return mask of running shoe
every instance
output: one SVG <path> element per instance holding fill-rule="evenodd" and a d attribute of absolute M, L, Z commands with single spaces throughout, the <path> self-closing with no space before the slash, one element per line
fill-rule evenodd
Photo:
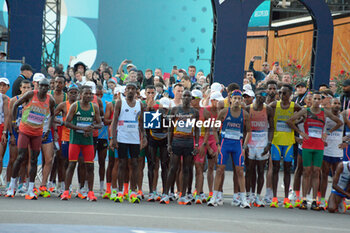
<path fill-rule="evenodd" d="M 111 193 L 107 191 L 102 195 L 103 200 L 104 199 L 110 199 Z"/>
<path fill-rule="evenodd" d="M 311 205 L 311 210 L 313 210 L 317 211 L 321 210 L 321 209 L 317 203 L 316 201 L 313 201 Z"/>
<path fill-rule="evenodd" d="M 265 204 L 269 206 L 272 202 L 272 198 L 268 197 L 270 196 L 265 196 L 264 200 Z"/>
<path fill-rule="evenodd" d="M 198 194 L 196 189 L 193 193 L 193 196 L 195 199 Z"/>
<path fill-rule="evenodd" d="M 202 193 L 200 194 L 200 198 L 202 202 L 202 203 L 206 203 L 207 201 L 207 199 L 204 193 Z"/>
<path fill-rule="evenodd" d="M 118 193 L 117 192 L 116 190 L 112 190 L 112 194 L 111 192 L 109 199 L 113 201 L 115 201 L 116 198 Z"/>
<path fill-rule="evenodd" d="M 262 199 L 257 196 L 255 201 L 254 202 L 254 206 L 257 207 L 265 207 L 265 203 L 261 200 Z"/>
<path fill-rule="evenodd" d="M 196 195 L 195 200 L 195 204 L 202 204 L 202 198 L 201 200 L 200 195 Z"/>
<path fill-rule="evenodd" d="M 45 186 L 40 186 L 39 189 L 40 193 L 39 196 L 41 196 L 45 198 L 47 198 L 51 196 L 50 192 L 48 190 Z"/>
<path fill-rule="evenodd" d="M 284 200 L 283 207 L 289 209 L 293 209 L 293 206 L 289 198 L 285 198 Z"/>
<path fill-rule="evenodd" d="M 48 181 L 48 186 L 47 187 L 50 192 L 53 192 L 55 189 L 55 185 L 50 181 L 49 183 Z"/>
<path fill-rule="evenodd" d="M 178 200 L 178 204 L 181 205 L 186 205 L 184 204 L 188 202 L 187 201 L 185 197 L 183 196 L 181 196 Z"/>
<path fill-rule="evenodd" d="M 305 200 L 304 199 L 300 205 L 299 209 L 306 210 L 308 209 L 307 205 L 307 201 Z"/>
<path fill-rule="evenodd" d="M 15 190 L 12 188 L 8 188 L 8 190 L 6 192 L 5 197 L 10 197 L 14 198 L 15 194 Z"/>
<path fill-rule="evenodd" d="M 142 191 L 143 190 L 139 190 L 137 193 L 137 197 L 141 200 L 142 199 L 144 199 L 144 195 Z"/>
<path fill-rule="evenodd" d="M 105 190 L 104 189 L 100 189 L 99 193 L 102 198 L 105 193 Z"/>
<path fill-rule="evenodd" d="M 207 201 L 208 203 L 213 196 L 213 192 L 209 192 L 209 194 L 207 198 Z"/>
<path fill-rule="evenodd" d="M 154 192 L 154 197 L 155 201 L 160 201 L 161 199 L 161 195 L 156 192 Z"/>
<path fill-rule="evenodd" d="M 70 198 L 69 192 L 67 189 L 66 192 L 65 190 L 61 196 L 61 200 L 69 200 Z"/>
<path fill-rule="evenodd" d="M 154 202 L 155 200 L 154 193 L 150 193 L 148 197 L 147 202 Z"/>
<path fill-rule="evenodd" d="M 217 204 L 217 205 L 222 206 L 224 203 L 223 198 L 219 198 L 216 200 Z"/>
<path fill-rule="evenodd" d="M 114 202 L 122 203 L 123 201 L 124 196 L 122 192 L 118 192 L 117 196 L 115 197 Z"/>
<path fill-rule="evenodd" d="M 192 202 L 195 202 L 195 200 L 194 196 L 190 193 L 188 194 L 187 194 L 186 198 Z"/>
<path fill-rule="evenodd" d="M 81 188 L 83 189 L 80 189 L 80 191 L 78 195 L 78 197 L 82 199 L 86 199 L 88 195 L 88 193 L 86 189 L 85 188 Z"/>
<path fill-rule="evenodd" d="M 292 189 L 289 193 L 288 198 L 290 201 L 295 201 L 297 198 L 296 194 Z"/>
<path fill-rule="evenodd" d="M 231 206 L 240 206 L 241 205 L 241 201 L 239 197 L 240 196 L 236 196 L 232 199 Z"/>
<path fill-rule="evenodd" d="M 128 200 L 131 192 L 131 190 L 124 190 L 123 194 L 123 198 L 126 200 Z"/>
<path fill-rule="evenodd" d="M 301 206 L 302 202 L 300 199 L 297 199 L 294 203 L 294 208 L 299 208 Z"/>
<path fill-rule="evenodd" d="M 170 200 L 169 201 L 169 196 L 165 194 L 164 193 L 160 201 L 160 204 L 169 204 Z"/>
<path fill-rule="evenodd" d="M 34 191 L 35 190 L 33 190 L 29 191 L 25 196 L 25 199 L 28 200 L 37 200 L 37 196 Z"/>
<path fill-rule="evenodd" d="M 322 198 L 319 206 L 321 210 L 326 210 L 327 209 L 325 200 L 323 199 Z"/>
<path fill-rule="evenodd" d="M 217 205 L 216 198 L 214 197 L 212 197 L 207 203 L 208 206 L 211 206 L 216 207 Z"/>
<path fill-rule="evenodd" d="M 338 212 L 341 213 L 345 213 L 346 211 L 346 207 L 345 198 L 343 198 L 343 200 L 339 203 L 338 208 Z"/>
<path fill-rule="evenodd" d="M 87 196 L 87 200 L 90 201 L 97 201 L 97 197 L 95 196 L 93 191 L 89 191 Z"/>
<path fill-rule="evenodd" d="M 251 206 L 247 200 L 242 200 L 241 205 L 240 203 L 240 208 L 244 208 L 248 209 L 252 207 Z"/>
<path fill-rule="evenodd" d="M 24 184 L 17 192 L 19 195 L 24 196 L 28 191 L 26 187 L 25 186 Z"/>
<path fill-rule="evenodd" d="M 271 208 L 278 208 L 279 207 L 278 202 L 278 198 L 276 197 L 275 196 L 272 200 L 272 201 L 270 205 Z"/>
<path fill-rule="evenodd" d="M 140 204 L 140 199 L 139 199 L 137 194 L 135 193 L 131 193 L 129 200 L 129 202 L 138 204 L 139 202 Z"/>
<path fill-rule="evenodd" d="M 39 190 L 35 187 L 34 186 L 33 191 L 36 196 L 38 196 L 39 192 Z"/>
<path fill-rule="evenodd" d="M 346 205 L 346 210 L 350 210 L 350 205 Z"/>
<path fill-rule="evenodd" d="M 182 193 L 181 192 L 177 192 L 175 195 L 176 200 L 178 200 L 181 196 L 182 198 Z"/>
<path fill-rule="evenodd" d="M 175 197 L 174 193 L 169 193 L 169 197 L 168 195 L 170 201 L 175 201 L 176 198 Z"/>

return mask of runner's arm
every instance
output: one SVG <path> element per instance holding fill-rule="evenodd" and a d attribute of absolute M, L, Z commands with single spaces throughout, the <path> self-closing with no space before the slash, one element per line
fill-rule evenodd
<path fill-rule="evenodd" d="M 215 131 L 214 135 L 216 142 L 217 145 L 220 145 L 219 135 L 222 124 L 222 123 L 224 120 L 224 118 L 228 110 L 229 109 L 225 108 L 221 110 L 218 114 L 217 120 L 221 122 L 221 124 L 220 128 L 214 127 L 214 131 Z"/>
<path fill-rule="evenodd" d="M 350 122 L 348 118 L 347 117 L 347 111 L 349 110 L 343 110 L 345 111 L 341 112 L 341 116 L 342 115 L 344 120 L 344 124 L 346 124 L 350 129 Z"/>
<path fill-rule="evenodd" d="M 169 120 L 170 127 L 168 129 L 168 148 L 169 146 L 171 147 L 173 139 L 173 134 L 174 128 L 173 124 L 174 118 L 173 116 L 175 115 L 177 111 L 177 107 L 175 107 L 171 109 L 169 115 L 170 115 Z"/>
<path fill-rule="evenodd" d="M 96 124 L 93 124 L 93 128 L 95 129 L 99 129 L 102 128 L 102 123 L 101 125 L 102 121 L 101 120 L 100 109 L 97 105 L 93 103 L 95 111 L 95 117 L 94 121 L 96 121 Z"/>
<path fill-rule="evenodd" d="M 104 119 L 103 120 L 105 125 L 110 125 L 112 121 L 112 119 L 110 119 L 112 111 L 113 105 L 110 101 L 109 103 L 107 103 L 106 107 L 106 111 L 104 117 Z"/>
<path fill-rule="evenodd" d="M 306 134 L 299 130 L 299 129 L 294 123 L 294 121 L 305 115 L 307 113 L 307 109 L 302 109 L 301 111 L 294 113 L 294 114 L 291 118 L 286 121 L 287 125 L 300 135 L 304 134 Z"/>
<path fill-rule="evenodd" d="M 269 106 L 266 106 L 267 110 L 268 120 L 269 125 L 268 132 L 268 143 L 271 145 L 273 139 L 274 131 L 274 113 L 273 109 Z"/>
<path fill-rule="evenodd" d="M 113 141 L 116 141 L 116 130 L 118 122 L 118 120 L 121 108 L 121 101 L 119 98 L 116 102 L 115 106 L 114 111 L 113 119 L 111 125 L 111 130 L 112 136 L 111 136 Z"/>
<path fill-rule="evenodd" d="M 198 148 L 199 138 L 200 132 L 198 126 L 197 128 L 197 124 L 195 124 L 195 148 Z M 196 123 L 199 119 L 199 114 L 198 110 L 195 109 L 196 121 Z"/>
<path fill-rule="evenodd" d="M 11 129 L 7 126 L 9 126 L 10 118 L 11 118 L 9 112 L 9 107 L 8 109 L 9 104 L 8 101 L 8 97 L 6 95 L 2 95 L 3 97 L 3 104 L 4 120 L 4 127 L 3 131 L 6 132 L 6 136 L 7 138 L 7 133 L 8 129 Z"/>
<path fill-rule="evenodd" d="M 338 185 L 339 179 L 341 174 L 343 170 L 343 164 L 344 163 L 340 162 L 337 167 L 333 178 L 332 188 L 339 193 L 343 194 L 343 195 L 347 196 L 348 200 L 350 197 L 350 193 L 345 191 L 341 188 Z"/>
<path fill-rule="evenodd" d="M 48 124 L 49 128 L 48 132 L 44 132 L 46 133 L 50 132 L 50 130 L 52 127 L 57 131 L 56 125 L 54 121 L 55 116 L 54 111 L 55 106 L 55 102 L 54 98 L 50 95 L 49 95 L 50 97 L 50 102 L 49 100 L 50 107 L 49 105 L 50 111 L 50 116 L 48 120 Z"/>
<path fill-rule="evenodd" d="M 243 143 L 243 147 L 246 148 L 251 137 L 251 132 L 250 117 L 248 113 L 244 110 L 243 109 L 244 119 L 244 124 L 246 135 L 245 134 L 245 139 Z"/>
<path fill-rule="evenodd" d="M 343 125 L 342 121 L 328 110 L 325 109 L 325 111 L 324 109 L 326 117 L 328 117 L 332 120 L 338 124 L 332 128 L 327 132 L 331 133 L 333 132 L 342 126 Z"/>

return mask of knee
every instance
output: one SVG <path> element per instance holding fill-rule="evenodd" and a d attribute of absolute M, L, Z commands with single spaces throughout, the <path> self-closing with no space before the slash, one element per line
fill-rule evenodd
<path fill-rule="evenodd" d="M 304 177 L 312 175 L 311 174 L 311 169 L 309 168 L 304 168 L 303 171 L 303 173 L 302 173 Z"/>
<path fill-rule="evenodd" d="M 86 163 L 86 168 L 88 172 L 93 172 L 94 170 L 94 164 L 92 163 Z"/>
<path fill-rule="evenodd" d="M 131 165 L 133 169 L 136 169 L 138 165 L 138 163 L 137 159 L 132 159 Z"/>
<path fill-rule="evenodd" d="M 280 169 L 280 165 L 276 163 L 276 164 L 273 165 L 273 170 L 272 168 L 273 172 L 274 173 L 278 173 Z"/>

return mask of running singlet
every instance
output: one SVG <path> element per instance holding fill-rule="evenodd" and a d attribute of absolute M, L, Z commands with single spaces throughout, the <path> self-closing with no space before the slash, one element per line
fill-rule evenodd
<path fill-rule="evenodd" d="M 192 110 L 192 109 L 187 113 L 182 110 L 182 108 L 180 108 L 180 110 L 177 114 L 177 116 L 175 122 L 174 132 L 173 135 L 174 139 L 192 138 L 193 136 L 193 130 L 195 121 L 194 117 L 194 113 Z"/>
<path fill-rule="evenodd" d="M 332 120 L 330 118 L 326 118 L 326 122 L 325 127 L 327 131 L 327 140 L 326 138 L 327 145 L 324 149 L 324 155 L 331 157 L 343 158 L 343 149 L 340 149 L 338 145 L 342 143 L 343 131 L 343 127 L 338 128 L 338 129 L 331 133 L 329 133 L 329 130 L 336 126 L 336 123 Z M 340 114 L 339 118 L 342 122 L 344 121 L 342 116 Z"/>
<path fill-rule="evenodd" d="M 77 100 L 77 108 L 75 114 L 71 123 L 79 127 L 85 127 L 89 126 L 94 122 L 95 112 L 94 108 L 93 103 L 89 103 L 90 107 L 89 110 L 83 110 L 81 107 L 81 102 Z M 71 129 L 70 132 L 70 144 L 85 145 L 93 145 L 93 138 L 91 135 L 87 137 L 84 135 L 84 131 L 82 130 L 75 130 Z"/>
<path fill-rule="evenodd" d="M 62 141 L 69 141 L 70 139 L 70 129 L 63 125 L 62 128 Z M 68 114 L 70 108 L 70 104 L 69 101 L 66 101 L 66 110 L 67 114 L 66 115 Z M 66 120 L 66 116 L 64 116 L 63 119 L 64 122 Z"/>
<path fill-rule="evenodd" d="M 311 108 L 307 108 L 307 116 L 304 123 L 304 128 L 305 132 L 309 137 L 309 139 L 305 139 L 304 137 L 302 147 L 304 149 L 324 150 L 324 143 L 322 139 L 322 135 L 324 131 L 325 121 L 325 117 L 324 110 L 322 107 L 320 113 L 316 114 L 312 113 L 310 109 Z"/>
<path fill-rule="evenodd" d="M 141 112 L 141 102 L 137 100 L 136 99 L 136 103 L 134 107 L 130 107 L 127 102 L 126 99 L 122 99 L 122 104 L 118 121 L 117 132 L 117 142 L 119 143 L 132 144 L 140 144 L 139 120 L 139 119 Z"/>
<path fill-rule="evenodd" d="M 4 115 L 3 106 L 4 108 L 3 103 L 3 95 L 4 94 L 0 93 L 0 124 L 3 124 L 4 122 Z"/>
<path fill-rule="evenodd" d="M 228 108 L 228 112 L 222 124 L 221 132 L 222 138 L 234 140 L 241 140 L 243 137 L 243 132 L 244 116 L 242 108 L 241 111 L 239 118 L 234 118 L 231 114 L 230 108 Z"/>
<path fill-rule="evenodd" d="M 345 134 L 346 136 L 350 136 L 350 129 L 346 123 L 345 125 Z M 350 120 L 350 109 L 347 109 L 347 119 Z"/>
<path fill-rule="evenodd" d="M 264 103 L 262 111 L 255 111 L 253 107 L 253 104 L 251 104 L 250 111 L 249 111 L 251 127 L 252 135 L 249 141 L 249 146 L 261 148 L 265 148 L 268 142 L 268 126 L 269 128 L 266 106 Z"/>
<path fill-rule="evenodd" d="M 167 117 L 163 115 L 165 114 L 163 110 L 161 110 L 159 111 L 163 114 L 160 116 L 160 120 L 161 124 L 160 129 L 150 129 L 149 133 L 152 139 L 159 141 L 167 138 L 168 134 L 168 130 L 167 128 L 163 126 L 163 121 L 164 121 L 168 122 L 165 124 L 169 125 Z"/>
<path fill-rule="evenodd" d="M 281 101 L 277 101 L 274 118 L 274 134 L 272 144 L 279 145 L 291 145 L 295 143 L 294 132 L 287 124 L 286 121 L 292 117 L 294 113 L 294 102 L 291 102 L 289 108 L 287 109 L 282 109 L 281 106 Z"/>
<path fill-rule="evenodd" d="M 19 127 L 21 120 L 22 116 L 23 106 L 21 105 L 19 105 L 17 111 L 16 122 L 16 126 Z M 16 95 L 17 100 L 19 99 L 18 95 L 17 97 Z"/>
<path fill-rule="evenodd" d="M 63 98 L 62 102 L 65 102 L 67 99 L 67 95 L 64 91 L 63 94 Z M 54 99 L 54 90 L 52 90 L 51 89 L 50 94 Z M 56 104 L 55 102 L 55 109 L 58 105 L 57 102 Z"/>
<path fill-rule="evenodd" d="M 94 103 L 98 106 L 99 106 L 98 101 L 98 99 L 96 95 L 94 95 L 92 102 L 93 103 Z M 99 131 L 98 129 L 94 130 L 93 131 L 93 137 L 98 137 Z M 103 109 L 99 110 L 102 111 L 102 110 Z"/>
<path fill-rule="evenodd" d="M 23 133 L 27 135 L 34 136 L 42 136 L 43 132 L 43 129 L 45 118 L 49 115 L 50 111 L 50 95 L 46 94 L 46 100 L 42 103 L 38 98 L 38 92 L 39 91 L 35 90 L 33 92 L 34 94 L 31 100 L 27 105 L 23 107 L 22 116 L 21 122 L 19 126 L 19 130 Z"/>
<path fill-rule="evenodd" d="M 337 185 L 345 191 L 346 191 L 350 181 L 350 161 L 345 161 L 347 162 L 343 162 L 343 170 L 341 174 L 340 175 L 339 180 L 337 184 Z M 332 191 L 333 192 L 337 193 L 333 188 Z"/>
<path fill-rule="evenodd" d="M 199 112 L 199 120 L 203 122 L 205 121 L 204 114 L 204 109 L 206 109 L 210 114 L 210 119 L 207 120 L 211 120 L 211 122 L 215 121 L 217 118 L 217 114 L 213 114 L 211 111 L 211 107 L 209 106 L 205 107 L 202 107 Z M 203 124 L 200 130 L 200 137 L 204 137 L 205 133 L 205 128 Z M 209 130 L 209 134 L 212 135 L 213 135 L 213 127 L 210 127 Z"/>

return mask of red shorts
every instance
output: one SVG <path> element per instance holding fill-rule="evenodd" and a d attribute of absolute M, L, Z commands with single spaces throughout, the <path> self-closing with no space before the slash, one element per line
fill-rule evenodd
<path fill-rule="evenodd" d="M 0 133 L 1 131 L 1 134 L 4 129 L 4 123 L 3 123 L 1 124 L 0 125 Z"/>
<path fill-rule="evenodd" d="M 215 152 L 216 152 L 218 148 L 217 147 L 215 137 L 213 135 L 209 135 L 208 140 L 208 146 Z M 207 153 L 207 148 L 205 148 L 205 155 L 201 156 L 198 152 L 198 154 L 194 156 L 194 162 L 200 163 L 204 163 L 205 159 L 205 156 Z M 199 139 L 199 147 L 203 144 L 204 140 L 204 137 L 201 136 Z"/>
<path fill-rule="evenodd" d="M 84 158 L 84 162 L 87 163 L 93 163 L 94 161 L 94 145 L 83 145 L 73 144 L 69 144 L 69 150 L 68 155 L 69 161 L 77 161 L 80 153 L 81 152 Z"/>
<path fill-rule="evenodd" d="M 25 134 L 20 131 L 19 132 L 19 133 L 17 145 L 19 149 L 27 149 L 29 144 L 32 151 L 39 151 L 41 150 L 42 140 L 42 135 L 36 136 L 32 136 Z"/>

